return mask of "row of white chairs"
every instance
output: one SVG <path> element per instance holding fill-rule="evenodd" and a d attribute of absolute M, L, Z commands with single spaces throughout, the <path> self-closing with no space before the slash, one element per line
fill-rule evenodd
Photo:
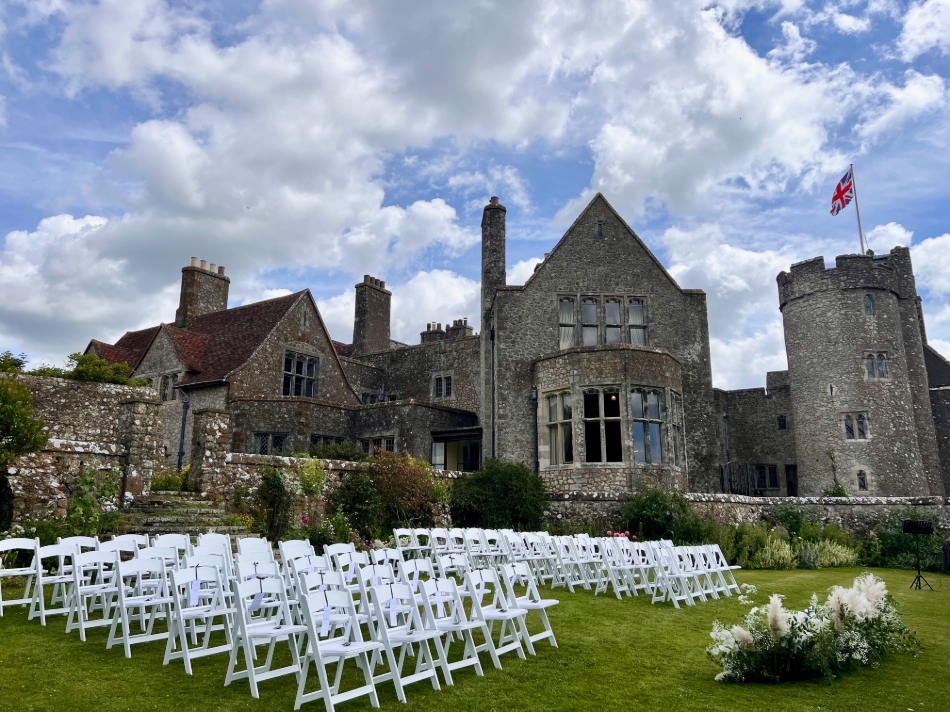
<path fill-rule="evenodd" d="M 467 556 L 448 554 L 434 562 L 422 559 L 406 560 L 398 549 L 358 553 L 351 544 L 327 546 L 320 556 L 307 541 L 279 542 L 279 563 L 269 542 L 253 538 L 239 539 L 234 556 L 227 535 L 202 535 L 194 546 L 186 536 L 174 539 L 63 539 L 56 545 L 41 547 L 36 539 L 0 541 L 0 556 L 18 549 L 33 553 L 32 566 L 0 570 L 0 576 L 16 575 L 27 578 L 25 597 L 5 603 L 31 606 L 29 618 L 66 614 L 68 632 L 78 630 L 83 641 L 89 627 L 108 626 L 107 648 L 122 644 L 127 658 L 135 644 L 166 640 L 164 664 L 181 659 L 189 675 L 195 658 L 226 653 L 230 656 L 224 684 L 247 678 L 254 698 L 259 695 L 258 682 L 285 674 L 295 674 L 298 684 L 296 706 L 321 698 L 329 711 L 339 701 L 366 694 L 377 707 L 376 685 L 391 680 L 401 701 L 405 701 L 404 686 L 427 679 L 439 690 L 439 669 L 445 684 L 452 685 L 451 671 L 470 666 L 483 675 L 479 653 L 487 652 L 496 668 L 502 668 L 498 657 L 508 652 L 535 654 L 534 643 L 544 639 L 557 646 L 546 610 L 558 601 L 541 598 L 530 565 L 521 561 L 494 568 L 475 569 Z M 366 684 L 345 692 L 340 690 L 343 662 L 355 657 Z M 292 663 L 276 670 L 272 666 L 276 644 L 288 643 Z M 545 630 L 530 636 L 525 620 L 529 610 L 538 612 Z M 465 646 L 461 659 L 450 663 L 448 650 L 456 639 Z M 311 663 L 317 671 L 320 687 L 311 693 L 306 690 Z M 51 602 L 60 601 L 60 608 L 47 608 L 45 591 L 52 585 Z M 417 657 L 414 673 L 406 670 L 406 654 Z M 340 662 L 334 680 L 329 680 L 327 664 Z M 268 645 L 264 664 L 258 664 L 258 647 Z M 211 645 L 212 633 L 222 630 L 224 641 Z M 484 641 L 477 646 L 472 634 L 480 630 Z M 495 624 L 501 625 L 497 641 L 492 638 Z M 376 668 L 384 662 L 387 670 L 377 675 Z"/>
<path fill-rule="evenodd" d="M 670 600 L 678 609 L 681 602 L 688 605 L 740 591 L 733 572 L 740 567 L 730 565 L 718 545 L 675 547 L 669 540 L 636 542 L 624 537 L 592 537 L 588 535 L 554 536 L 546 532 L 515 532 L 511 530 L 402 528 L 394 530 L 394 542 L 405 557 L 429 557 L 436 561 L 446 554 L 466 556 L 473 565 L 490 566 L 510 562 L 528 562 L 538 580 L 553 587 L 564 586 L 573 592 L 578 586 L 598 594 L 611 589 L 618 598 L 646 592 L 654 603 Z"/>

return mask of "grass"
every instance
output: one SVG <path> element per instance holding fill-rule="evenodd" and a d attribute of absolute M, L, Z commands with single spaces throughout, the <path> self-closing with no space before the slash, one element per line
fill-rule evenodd
<path fill-rule="evenodd" d="M 646 597 L 622 600 L 586 592 L 542 592 L 561 601 L 550 613 L 560 648 L 540 643 L 537 657 L 522 661 L 511 655 L 502 656 L 503 671 L 494 670 L 483 654 L 484 678 L 477 678 L 471 668 L 455 673 L 455 685 L 436 693 L 426 682 L 407 687 L 408 706 L 399 705 L 390 682 L 378 687 L 383 710 L 577 710 L 581 709 L 788 710 L 947 710 L 950 706 L 950 576 L 928 574 L 935 591 L 910 591 L 913 572 L 902 570 L 875 570 L 886 582 L 907 625 L 916 631 L 925 648 L 919 657 L 893 656 L 876 669 L 861 670 L 837 680 L 772 685 L 715 683 L 713 677 L 720 670 L 704 656 L 713 620 L 737 623 L 747 610 L 734 597 L 677 610 L 670 605 L 652 605 Z M 105 651 L 106 629 L 93 629 L 84 645 L 75 634 L 64 635 L 64 617 L 54 617 L 45 629 L 18 608 L 5 610 L 0 622 L 0 709 L 33 710 L 237 710 L 292 709 L 296 688 L 292 676 L 261 683 L 261 700 L 252 700 L 246 680 L 222 687 L 228 659 L 223 655 L 196 661 L 194 677 L 186 676 L 180 661 L 163 668 L 164 642 L 134 646 L 131 660 L 125 660 L 120 646 Z M 804 608 L 813 591 L 822 596 L 832 584 L 850 585 L 861 569 L 824 569 L 813 571 L 741 571 L 738 581 L 757 585 L 756 604 L 764 603 L 771 592 L 784 593 L 787 607 Z M 336 707 L 341 710 L 369 709 L 366 697 Z M 321 702 L 302 709 L 323 710 Z"/>

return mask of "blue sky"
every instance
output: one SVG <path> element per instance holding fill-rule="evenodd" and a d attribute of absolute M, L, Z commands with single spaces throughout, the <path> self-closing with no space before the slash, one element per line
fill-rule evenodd
<path fill-rule="evenodd" d="M 414 343 L 426 322 L 477 316 L 480 211 L 490 194 L 508 206 L 509 281 L 520 284 L 594 194 L 602 191 L 684 287 L 708 291 L 715 385 L 727 388 L 763 386 L 765 372 L 786 365 L 774 277 L 796 260 L 858 251 L 854 206 L 831 218 L 830 193 L 851 161 L 856 168 L 865 231 L 875 251 L 910 244 L 933 345 L 950 354 L 950 122 L 950 0 L 724 1 L 463 3 L 415 2 L 406 8 L 360 0 L 285 0 L 210 2 L 151 0 L 8 0 L 0 8 L 0 348 L 27 352 L 32 360 L 58 363 L 93 337 L 112 341 L 126 331 L 174 318 L 180 269 L 192 255 L 228 266 L 234 304 L 305 288 L 314 291 L 334 339 L 350 340 L 354 284 L 365 272 L 384 279 L 394 292 L 394 337 Z"/>

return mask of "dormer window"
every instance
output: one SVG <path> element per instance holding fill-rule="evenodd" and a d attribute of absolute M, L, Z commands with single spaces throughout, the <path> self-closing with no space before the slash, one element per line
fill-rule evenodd
<path fill-rule="evenodd" d="M 282 392 L 284 396 L 290 396 L 314 398 L 317 393 L 317 383 L 319 376 L 319 359 L 315 356 L 286 350 L 284 361 L 283 387 Z"/>

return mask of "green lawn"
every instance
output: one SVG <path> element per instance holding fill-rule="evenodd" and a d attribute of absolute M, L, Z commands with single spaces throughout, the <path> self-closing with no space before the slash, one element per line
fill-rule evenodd
<path fill-rule="evenodd" d="M 400 706 L 389 682 L 378 688 L 383 710 L 576 710 L 580 709 L 723 710 L 859 710 L 950 710 L 950 576 L 927 575 L 936 591 L 909 591 L 912 571 L 875 570 L 888 583 L 906 623 L 916 631 L 925 648 L 917 658 L 895 656 L 876 669 L 863 670 L 831 683 L 824 681 L 776 685 L 725 685 L 712 680 L 718 669 L 704 656 L 713 620 L 736 623 L 747 610 L 734 597 L 678 610 L 669 605 L 651 605 L 646 597 L 622 600 L 590 593 L 544 592 L 562 600 L 550 613 L 560 648 L 540 643 L 537 657 L 522 661 L 511 655 L 502 656 L 503 671 L 495 670 L 483 655 L 485 678 L 477 678 L 471 668 L 455 673 L 455 685 L 436 693 L 426 682 L 407 687 L 408 706 Z M 223 655 L 195 662 L 195 676 L 187 677 L 180 662 L 162 667 L 163 642 L 134 646 L 132 660 L 125 660 L 120 646 L 105 651 L 106 629 L 95 629 L 83 645 L 76 634 L 66 636 L 64 617 L 55 617 L 45 629 L 19 609 L 7 609 L 0 623 L 0 709 L 21 710 L 178 710 L 292 709 L 296 684 L 290 676 L 262 683 L 260 701 L 252 700 L 245 680 L 223 688 L 227 660 Z M 849 585 L 861 569 L 811 571 L 741 571 L 738 580 L 759 587 L 756 603 L 764 603 L 771 592 L 785 593 L 787 607 L 803 608 L 813 591 L 823 595 L 832 584 Z M 369 709 L 366 697 L 337 707 L 342 710 Z M 303 709 L 323 710 L 322 703 L 311 703 Z"/>

